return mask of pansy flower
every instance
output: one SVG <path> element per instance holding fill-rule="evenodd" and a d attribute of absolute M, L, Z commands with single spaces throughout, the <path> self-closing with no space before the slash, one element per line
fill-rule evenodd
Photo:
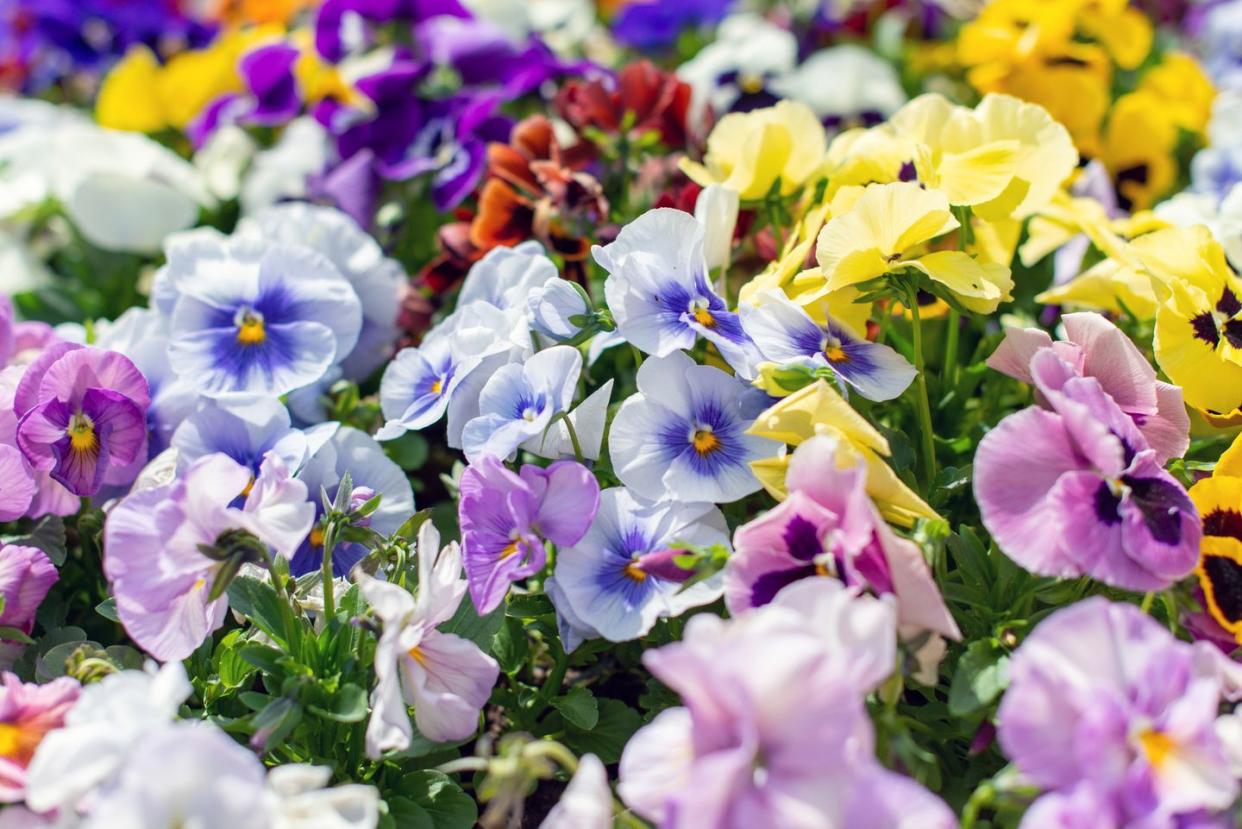
<path fill-rule="evenodd" d="M 382 496 L 378 506 L 367 519 L 370 528 L 383 535 L 390 535 L 415 511 L 414 493 L 405 474 L 384 452 L 381 446 L 369 435 L 351 427 L 341 426 L 325 440 L 312 447 L 313 452 L 295 476 L 307 489 L 315 522 L 290 558 L 290 571 L 295 577 L 320 569 L 323 564 L 324 529 L 319 522 L 324 512 L 323 493 L 327 493 L 328 501 L 335 502 L 342 479 L 348 472 L 356 494 L 363 495 L 362 503 L 375 495 Z M 367 548 L 359 543 L 338 540 L 333 550 L 333 571 L 339 577 L 346 576 L 367 552 Z"/>
<path fill-rule="evenodd" d="M 1158 380 L 1155 372 L 1137 346 L 1109 320 L 1097 313 L 1073 313 L 1062 316 L 1065 339 L 1054 341 L 1041 329 L 1006 328 L 1004 339 L 986 362 L 989 367 L 1027 383 L 1033 383 L 1030 365 L 1035 354 L 1049 349 L 1072 366 L 1077 374 L 1097 378 L 1104 392 L 1134 421 L 1161 463 L 1184 454 L 1189 444 L 1189 420 L 1179 387 Z"/>
<path fill-rule="evenodd" d="M 641 502 L 622 486 L 601 491 L 599 510 L 589 530 L 576 544 L 559 549 L 554 578 L 555 588 L 547 587 L 559 610 L 570 622 L 572 628 L 614 641 L 634 640 L 648 633 L 659 618 L 677 616 L 691 608 L 711 603 L 721 595 L 724 586 L 719 575 L 683 588 L 693 571 L 680 568 L 674 559 L 690 545 L 730 547 L 723 515 L 711 505 L 662 502 L 652 505 Z"/>
<path fill-rule="evenodd" d="M 29 635 L 33 630 L 36 612 L 50 589 L 59 580 L 59 574 L 46 553 L 35 547 L 12 544 L 0 544 L 0 602 L 4 606 L 0 613 L 0 625 Z M 9 670 L 25 648 L 25 644 L 5 639 L 0 641 L 0 669 Z"/>
<path fill-rule="evenodd" d="M 1196 569 L 1203 598 L 1204 610 L 1225 633 L 1242 645 L 1242 438 L 1238 438 L 1218 460 L 1210 477 L 1200 480 L 1191 487 L 1189 494 L 1200 514 L 1203 532 L 1199 563 Z"/>
<path fill-rule="evenodd" d="M 115 597 L 118 615 L 129 636 L 144 650 L 160 660 L 183 660 L 224 622 L 228 602 L 227 593 L 212 597 L 217 578 L 232 576 L 228 569 L 251 559 L 239 545 L 244 532 L 281 555 L 291 556 L 311 527 L 314 509 L 307 499 L 307 485 L 293 479 L 278 458 L 269 454 L 255 480 L 249 469 L 221 453 L 201 458 L 174 482 L 132 493 L 112 509 L 105 524 L 103 569 Z M 210 557 L 204 549 L 218 551 Z"/>
<path fill-rule="evenodd" d="M 168 262 L 158 290 L 171 297 L 169 359 L 175 373 L 193 378 L 204 395 L 214 397 L 235 393 L 281 395 L 318 381 L 330 367 L 342 361 L 356 346 L 362 322 L 361 303 L 349 282 L 325 256 L 307 247 L 265 243 L 239 238 L 228 240 L 198 233 L 186 243 L 167 245 Z"/>
<path fill-rule="evenodd" d="M 1118 826 L 1163 825 L 1214 825 L 1188 822 L 1190 818 L 1223 812 L 1232 805 L 1240 787 L 1227 766 L 1225 748 L 1215 730 L 1222 696 L 1219 663 L 1223 658 L 1208 645 L 1179 642 L 1159 623 L 1133 606 L 1093 597 L 1057 611 L 1045 619 L 1010 657 L 1009 684 L 997 714 L 999 745 L 1026 779 L 1054 795 L 1069 796 L 1086 785 L 1097 795 L 1103 813 L 1114 812 Z"/>
<path fill-rule="evenodd" d="M 15 674 L 5 671 L 0 679 L 0 778 L 0 803 L 19 803 L 24 799 L 27 769 L 46 734 L 60 728 L 64 723 L 66 714 L 78 699 L 82 688 L 76 680 L 66 677 L 57 678 L 44 685 L 22 682 Z"/>
<path fill-rule="evenodd" d="M 511 472 L 495 456 L 486 455 L 463 471 L 460 482 L 459 523 L 461 528 L 464 563 L 472 601 L 479 614 L 489 613 L 503 601 L 510 583 L 540 572 L 546 563 L 545 540 L 562 547 L 576 544 L 589 529 L 599 505 L 599 487 L 594 475 L 574 461 L 557 461 L 545 469 L 525 464 L 518 473 Z"/>
<path fill-rule="evenodd" d="M 370 701 L 372 712 L 366 735 L 367 755 L 378 760 L 386 751 L 407 749 L 413 735 L 407 707 L 412 705 L 419 732 L 426 739 L 439 742 L 466 739 L 478 729 L 480 713 L 500 672 L 496 662 L 473 642 L 437 629 L 454 615 L 466 591 L 466 581 L 461 578 L 462 556 L 456 541 L 440 550 L 440 535 L 429 520 L 421 526 L 417 543 L 418 587 L 417 598 L 402 587 L 361 574 L 359 578 L 359 589 L 382 623 L 382 632 L 374 654 L 377 682 Z"/>
<path fill-rule="evenodd" d="M 852 203 L 825 224 L 817 240 L 816 255 L 830 291 L 861 283 L 905 269 L 918 271 L 940 286 L 970 310 L 984 314 L 993 312 L 1001 302 L 1009 299 L 1013 284 L 1008 267 L 979 261 L 967 253 L 955 250 L 926 251 L 925 244 L 961 226 L 951 212 L 949 199 L 943 191 L 924 188 L 913 181 L 870 185 L 857 194 Z M 844 209 L 847 200 L 839 198 Z"/>
<path fill-rule="evenodd" d="M 45 350 L 27 369 L 14 392 L 14 409 L 22 413 L 17 428 L 17 443 L 33 469 L 48 471 L 53 479 L 78 496 L 94 495 L 104 483 L 127 484 L 137 472 L 135 464 L 145 461 L 147 445 L 146 409 L 150 401 L 146 380 L 130 360 L 118 353 L 62 343 Z"/>
<path fill-rule="evenodd" d="M 270 398 L 250 398 L 226 402 L 203 397 L 196 410 L 187 417 L 174 432 L 171 445 L 177 450 L 177 469 L 183 471 L 200 458 L 220 452 L 250 469 L 256 476 L 268 451 L 275 453 L 289 469 L 298 469 L 314 446 L 326 438 L 326 424 L 304 432 L 293 427 L 288 410 L 277 400 Z"/>
<path fill-rule="evenodd" d="M 802 443 L 794 453 L 787 474 L 788 497 L 775 508 L 739 527 L 734 538 L 735 552 L 725 569 L 726 602 L 733 615 L 770 603 L 785 586 L 808 578 L 829 576 L 860 592 L 896 596 L 899 622 L 956 639 L 961 635 L 917 546 L 889 530 L 865 490 L 867 469 L 860 456 L 839 438 L 819 436 Z"/>
<path fill-rule="evenodd" d="M 710 283 L 704 254 L 705 226 L 692 215 L 672 208 L 658 208 L 645 213 L 623 228 L 615 241 L 606 246 L 592 248 L 596 260 L 609 274 L 605 284 L 605 294 L 619 334 L 643 352 L 662 358 L 677 350 L 689 350 L 700 336 L 712 343 L 738 371 L 747 371 L 758 354 L 741 325 L 738 315 L 731 311 Z"/>
<path fill-rule="evenodd" d="M 980 441 L 974 460 L 974 491 L 983 522 L 1002 550 L 1027 571 L 1066 578 L 1087 575 L 1114 586 L 1140 591 L 1161 590 L 1191 573 L 1197 560 L 1201 532 L 1196 509 L 1179 482 L 1161 467 L 1143 435 L 1094 377 L 1082 377 L 1050 348 L 1034 355 L 1029 365 L 1036 387 L 1050 408 L 1031 407 L 1005 418 Z"/>
<path fill-rule="evenodd" d="M 637 375 L 638 393 L 626 400 L 615 415 L 609 434 L 609 451 L 617 477 L 637 496 L 651 500 L 670 498 L 680 501 L 721 503 L 734 501 L 761 488 L 749 463 L 773 452 L 776 446 L 769 440 L 746 432 L 769 398 L 716 368 L 698 365 L 684 353 L 675 352 L 665 356 L 645 359 Z"/>
<path fill-rule="evenodd" d="M 824 324 L 817 324 L 804 309 L 790 301 L 781 291 L 770 290 L 755 297 L 755 305 L 746 304 L 741 307 L 742 325 L 765 359 L 780 365 L 800 365 L 815 369 L 829 368 L 835 376 L 867 399 L 881 401 L 895 399 L 910 385 L 917 373 L 911 364 L 890 347 L 869 341 L 855 333 L 845 324 L 826 315 Z"/>
<path fill-rule="evenodd" d="M 536 354 L 522 364 L 509 364 L 496 371 L 482 388 L 479 397 L 479 416 L 467 423 L 462 434 L 462 443 L 466 456 L 473 461 L 488 454 L 506 460 L 524 443 L 543 434 L 554 416 L 569 410 L 576 390 L 582 362 L 581 353 L 571 346 L 559 345 Z"/>

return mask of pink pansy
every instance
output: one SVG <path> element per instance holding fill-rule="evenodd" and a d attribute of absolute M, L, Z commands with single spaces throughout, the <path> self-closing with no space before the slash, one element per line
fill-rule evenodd
<path fill-rule="evenodd" d="M 725 570 L 726 604 L 733 615 L 767 603 L 786 585 L 808 577 L 830 576 L 856 589 L 896 596 L 900 624 L 956 638 L 961 635 L 939 592 L 918 546 L 891 531 L 866 493 L 866 466 L 850 462 L 849 448 L 831 436 L 816 436 L 798 446 L 791 458 L 787 478 L 789 497 L 767 513 L 738 528 L 734 540 L 735 551 Z"/>
<path fill-rule="evenodd" d="M 461 575 L 461 551 L 455 542 L 439 550 L 439 534 L 429 520 L 420 529 L 417 548 L 419 575 L 417 599 L 401 586 L 359 574 L 359 587 L 384 627 L 375 654 L 376 685 L 370 697 L 372 712 L 366 735 L 367 755 L 376 760 L 388 751 L 406 749 L 413 737 L 407 706 L 414 706 L 414 718 L 420 733 L 434 742 L 465 739 L 477 731 L 479 716 L 500 673 L 497 663 L 469 640 L 436 629 L 454 615 L 468 587 Z"/>
<path fill-rule="evenodd" d="M 59 678 L 45 685 L 23 683 L 15 674 L 5 672 L 0 687 L 0 802 L 9 803 L 20 802 L 24 796 L 27 768 L 45 734 L 62 725 L 66 713 L 76 701 L 80 692 L 79 682 L 69 678 Z"/>
<path fill-rule="evenodd" d="M 1158 380 L 1155 371 L 1142 353 L 1126 335 L 1111 322 L 1097 312 L 1070 313 L 1062 317 L 1066 339 L 1054 341 L 1041 329 L 1006 328 L 1005 339 L 987 361 L 987 366 L 1033 386 L 1032 359 L 1040 352 L 1050 350 L 1069 365 L 1075 375 L 1096 378 L 1103 389 L 1136 424 L 1162 465 L 1170 459 L 1184 454 L 1189 444 L 1189 419 L 1179 387 Z"/>
<path fill-rule="evenodd" d="M 681 641 L 645 653 L 644 663 L 656 677 L 682 696 L 684 706 L 665 710 L 632 737 L 621 757 L 619 795 L 636 813 L 664 829 L 774 827 L 785 829 L 848 829 L 892 827 L 895 815 L 916 815 L 911 826 L 945 829 L 954 825 L 952 814 L 940 801 L 917 784 L 880 766 L 874 754 L 874 736 L 862 701 L 878 674 L 848 670 L 860 652 L 872 647 L 872 634 L 892 636 L 893 618 L 876 626 L 868 608 L 861 618 L 839 605 L 848 598 L 844 590 L 821 579 L 788 587 L 774 602 L 728 622 L 710 613 L 691 617 Z M 836 622 L 861 626 L 852 632 L 835 629 Z M 808 592 L 787 603 L 786 592 Z M 815 609 L 820 601 L 833 605 L 822 611 Z"/>
<path fill-rule="evenodd" d="M 45 350 L 26 370 L 14 393 L 14 408 L 19 417 L 16 442 L 32 468 L 45 471 L 76 495 L 92 496 L 105 484 L 129 484 L 147 455 L 146 411 L 150 403 L 147 380 L 128 358 L 116 352 L 62 343 Z"/>
<path fill-rule="evenodd" d="M 199 545 L 217 546 L 228 531 L 239 530 L 254 535 L 280 555 L 290 556 L 310 531 L 315 511 L 304 484 L 290 477 L 287 469 L 273 453 L 264 458 L 258 477 L 252 481 L 250 470 L 221 453 L 200 458 L 177 481 L 130 494 L 109 513 L 104 532 L 104 571 L 110 581 L 120 620 L 136 643 L 159 660 L 184 659 L 222 624 L 228 603 L 226 594 L 210 600 L 213 584 L 223 562 L 205 556 Z M 231 505 L 243 494 L 246 499 L 241 507 Z"/>
<path fill-rule="evenodd" d="M 20 366 L 10 366 L 0 370 L 0 521 L 9 521 L 23 516 L 38 517 L 46 514 L 69 515 L 78 511 L 79 499 L 50 477 L 49 473 L 34 469 L 17 446 L 18 415 L 14 407 L 14 395 L 26 369 Z"/>
<path fill-rule="evenodd" d="M 0 616 L 0 625 L 14 628 L 28 634 L 32 631 L 36 612 L 50 588 L 59 578 L 58 572 L 42 549 L 18 545 L 0 545 L 0 595 L 4 603 Z M 9 669 L 25 647 L 19 643 L 0 640 L 0 668 Z"/>

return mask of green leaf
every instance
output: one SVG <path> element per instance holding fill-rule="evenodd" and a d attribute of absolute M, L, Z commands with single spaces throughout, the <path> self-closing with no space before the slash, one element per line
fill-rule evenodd
<path fill-rule="evenodd" d="M 96 606 L 96 612 L 105 618 L 113 622 L 119 623 L 120 621 L 116 606 L 116 601 L 114 597 L 110 597 Z"/>
<path fill-rule="evenodd" d="M 63 565 L 67 556 L 65 527 L 62 519 L 57 516 L 46 516 L 38 521 L 32 529 L 24 535 L 3 537 L 3 543 L 35 547 L 43 551 L 57 568 Z"/>
<path fill-rule="evenodd" d="M 529 643 L 524 626 L 519 619 L 512 617 L 505 617 L 502 624 L 493 639 L 490 650 L 504 672 L 509 675 L 513 675 L 523 667 L 529 654 Z"/>
<path fill-rule="evenodd" d="M 485 616 L 479 617 L 471 601 L 464 601 L 450 620 L 438 629 L 443 632 L 451 633 L 471 641 L 485 651 L 489 650 L 493 640 L 504 619 L 504 608 L 498 608 Z"/>
<path fill-rule="evenodd" d="M 408 810 L 409 820 L 404 820 L 394 812 L 395 824 L 403 829 L 410 827 L 428 827 L 432 829 L 471 829 L 477 821 L 478 813 L 475 801 L 445 774 L 432 770 L 421 770 L 404 775 L 399 784 L 400 797 L 389 799 L 389 807 L 393 810 L 394 801 L 402 800 L 419 808 Z"/>
<path fill-rule="evenodd" d="M 232 582 L 227 590 L 230 607 L 252 621 L 259 629 L 284 646 L 288 646 L 280 604 L 280 599 L 269 583 L 249 576 L 237 576 Z"/>
<path fill-rule="evenodd" d="M 426 509 L 416 512 L 404 521 L 394 535 L 405 539 L 412 542 L 416 540 L 418 532 L 422 525 L 431 518 L 432 509 Z"/>
<path fill-rule="evenodd" d="M 507 602 L 504 611 L 507 616 L 521 618 L 531 618 L 555 613 L 555 609 L 549 599 L 544 594 L 512 594 Z"/>
<path fill-rule="evenodd" d="M 578 754 L 592 753 L 597 755 L 604 764 L 616 763 L 620 758 L 623 747 L 632 735 L 643 724 L 640 715 L 622 702 L 611 699 L 598 699 L 599 720 L 592 729 L 582 729 L 567 721 L 564 742 Z"/>
<path fill-rule="evenodd" d="M 364 689 L 354 684 L 344 684 L 333 697 L 331 708 L 327 709 L 312 705 L 308 706 L 308 710 L 323 718 L 344 723 L 358 722 L 365 718 L 368 712 L 367 695 Z"/>
<path fill-rule="evenodd" d="M 552 705 L 563 714 L 567 722 L 577 727 L 587 731 L 595 728 L 599 719 L 599 710 L 597 701 L 591 691 L 584 687 L 572 687 L 566 695 L 552 699 Z"/>
<path fill-rule="evenodd" d="M 1008 656 L 990 641 L 980 640 L 971 643 L 959 661 L 951 683 L 948 702 L 949 712 L 954 716 L 963 716 L 980 710 L 996 699 L 1008 684 Z"/>
<path fill-rule="evenodd" d="M 278 661 L 284 656 L 282 652 L 265 645 L 253 644 L 246 644 L 236 651 L 238 657 L 245 662 L 261 670 L 266 674 L 280 677 L 287 673 Z"/>
<path fill-rule="evenodd" d="M 384 448 L 389 457 L 404 470 L 409 471 L 418 469 L 425 464 L 429 456 L 429 445 L 425 437 L 416 432 L 407 432 L 401 437 L 385 443 Z"/>
<path fill-rule="evenodd" d="M 295 701 L 284 696 L 274 699 L 253 717 L 251 723 L 255 730 L 251 743 L 265 752 L 278 747 L 300 722 L 302 718 L 302 707 Z"/>

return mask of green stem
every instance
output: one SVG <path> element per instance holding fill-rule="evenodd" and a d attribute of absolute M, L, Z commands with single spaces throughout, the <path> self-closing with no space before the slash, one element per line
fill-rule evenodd
<path fill-rule="evenodd" d="M 1141 611 L 1145 614 L 1149 614 L 1153 606 L 1155 598 L 1157 594 L 1153 591 L 1152 591 L 1145 594 L 1140 607 Z"/>
<path fill-rule="evenodd" d="M 934 444 L 934 436 L 926 377 L 926 372 L 923 352 L 921 316 L 917 298 L 917 289 L 912 286 L 907 291 L 907 305 L 911 312 L 912 320 L 914 363 L 917 373 L 916 402 L 922 435 L 923 461 L 925 480 L 929 490 L 934 482 L 937 474 L 937 467 Z"/>
<path fill-rule="evenodd" d="M 984 781 L 977 787 L 964 807 L 960 825 L 961 829 L 973 829 L 977 821 L 980 810 L 989 806 L 994 802 L 996 791 L 993 781 L 989 779 Z"/>
<path fill-rule="evenodd" d="M 575 453 L 576 459 L 580 464 L 584 462 L 584 457 L 576 430 L 570 418 L 567 413 L 563 413 L 562 420 L 565 426 Z"/>
<path fill-rule="evenodd" d="M 332 554 L 335 543 L 336 528 L 334 522 L 329 522 L 324 534 L 323 555 L 321 570 L 325 623 L 334 617 L 335 613 L 333 568 Z"/>
<path fill-rule="evenodd" d="M 535 699 L 531 718 L 538 718 L 550 703 L 551 698 L 560 690 L 568 667 L 569 656 L 563 649 L 559 649 L 554 665 L 541 686 Z"/>
<path fill-rule="evenodd" d="M 961 322 L 960 312 L 954 308 L 950 308 L 947 320 L 946 340 L 944 362 L 944 370 L 945 382 L 949 389 L 955 389 L 957 384 L 958 356 Z"/>

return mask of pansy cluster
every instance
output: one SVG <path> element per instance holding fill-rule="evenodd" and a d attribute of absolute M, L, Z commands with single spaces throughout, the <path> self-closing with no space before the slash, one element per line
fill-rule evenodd
<path fill-rule="evenodd" d="M 142 827 L 677 829 L 1229 829 L 1242 821 L 1242 159 L 1238 151 L 1242 3 L 1130 3 L 1123 0 L 238 0 L 146 3 L 0 1 L 0 154 L 0 827 Z"/>

